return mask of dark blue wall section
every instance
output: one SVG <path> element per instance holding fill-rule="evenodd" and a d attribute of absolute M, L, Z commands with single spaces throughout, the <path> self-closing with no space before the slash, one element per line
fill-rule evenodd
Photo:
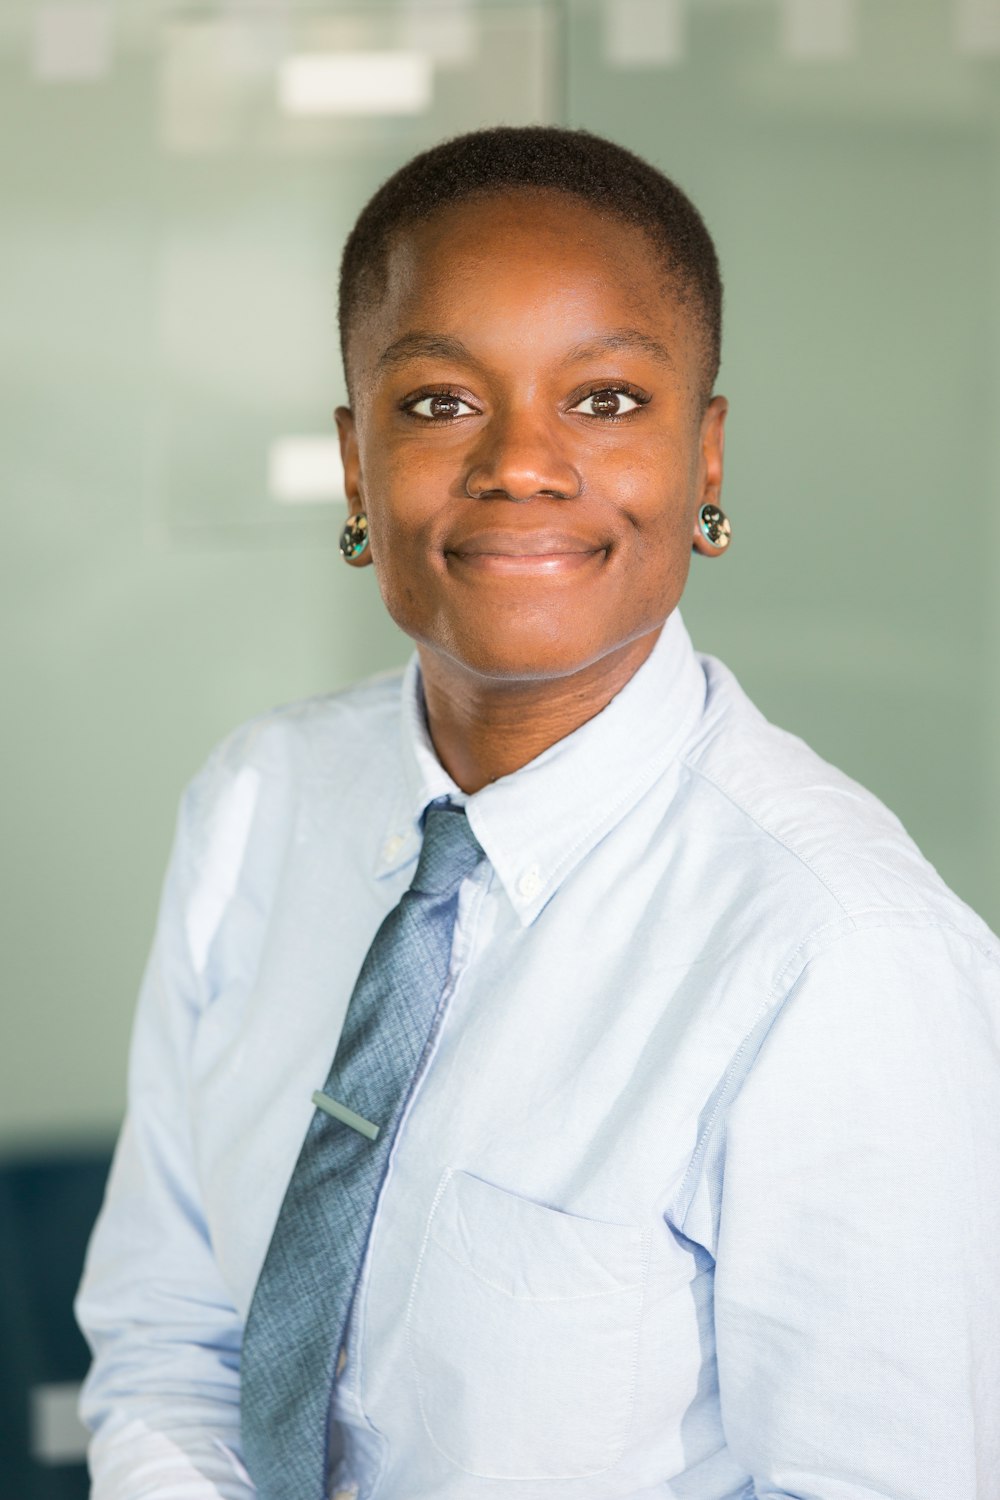
<path fill-rule="evenodd" d="M 72 1304 L 81 1271 L 87 1240 L 102 1199 L 111 1154 L 105 1152 L 0 1162 L 0 1500 L 86 1500 L 88 1488 L 85 1466 L 80 1462 L 42 1463 L 32 1452 L 31 1413 L 32 1391 L 43 1385 L 81 1381 L 90 1362 L 87 1347 L 73 1320 Z"/>

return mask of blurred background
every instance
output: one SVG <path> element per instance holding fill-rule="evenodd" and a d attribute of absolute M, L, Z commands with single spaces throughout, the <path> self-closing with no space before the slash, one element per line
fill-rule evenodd
<path fill-rule="evenodd" d="M 728 291 L 722 389 L 731 401 L 725 504 L 735 527 L 731 555 L 717 566 L 694 566 L 683 613 L 697 645 L 724 657 L 762 709 L 887 800 L 949 883 L 994 926 L 1000 925 L 1000 601 L 1000 0 L 369 0 L 356 5 L 259 0 L 177 6 L 146 0 L 3 0 L 0 9 L 0 599 L 3 612 L 2 1042 L 0 1046 L 0 1497 L 59 1500 L 86 1494 L 73 1393 L 87 1361 L 68 1309 L 123 1106 L 128 1033 L 180 791 L 217 739 L 248 715 L 403 662 L 409 647 L 381 610 L 372 575 L 343 568 L 335 544 L 345 510 L 330 412 L 343 395 L 334 315 L 339 248 L 365 198 L 410 154 L 447 135 L 500 121 L 584 124 L 648 156 L 692 194 L 718 242 Z"/>

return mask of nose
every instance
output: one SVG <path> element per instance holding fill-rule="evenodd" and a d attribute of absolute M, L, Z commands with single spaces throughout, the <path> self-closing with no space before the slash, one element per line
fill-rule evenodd
<path fill-rule="evenodd" d="M 573 499 L 581 493 L 583 480 L 560 442 L 561 435 L 546 422 L 526 412 L 496 414 L 482 433 L 475 452 L 471 456 L 465 483 L 466 493 L 472 498 L 493 498 L 525 501 L 538 496 L 560 499 Z"/>

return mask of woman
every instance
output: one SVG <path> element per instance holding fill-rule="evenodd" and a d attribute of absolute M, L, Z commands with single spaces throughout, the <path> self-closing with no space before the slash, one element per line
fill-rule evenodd
<path fill-rule="evenodd" d="M 174 1496 L 352 1497 L 637 1497 L 966 1500 L 1000 1494 L 998 965 L 995 938 L 940 880 L 879 802 L 760 716 L 719 661 L 695 655 L 676 611 L 693 553 L 721 557 L 731 533 L 720 503 L 726 401 L 716 394 L 721 286 L 712 241 L 692 204 L 653 167 L 584 132 L 501 128 L 449 141 L 407 164 L 366 206 L 344 252 L 340 320 L 351 405 L 337 412 L 351 515 L 341 547 L 351 567 L 372 566 L 388 610 L 418 648 L 405 674 L 266 715 L 223 744 L 187 794 L 133 1043 L 130 1110 L 78 1303 L 96 1357 L 82 1408 L 93 1426 L 94 1500 Z"/>

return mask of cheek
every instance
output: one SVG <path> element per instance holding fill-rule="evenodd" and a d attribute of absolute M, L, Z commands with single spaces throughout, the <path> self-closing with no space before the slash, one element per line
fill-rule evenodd
<path fill-rule="evenodd" d="M 430 455 L 417 444 L 401 444 L 388 442 L 372 445 L 373 451 L 366 454 L 363 466 L 363 492 L 373 532 L 373 543 L 380 534 L 386 538 L 426 538 L 442 508 L 442 502 L 449 490 L 448 475 L 443 473 L 436 455 Z"/>
<path fill-rule="evenodd" d="M 431 620 L 435 590 L 429 574 L 434 553 L 431 534 L 438 506 L 434 504 L 420 467 L 388 451 L 374 457 L 365 471 L 364 495 L 369 521 L 372 559 L 379 589 L 388 613 L 404 633 L 418 637 Z"/>
<path fill-rule="evenodd" d="M 619 492 L 631 542 L 625 562 L 633 603 L 639 613 L 656 613 L 665 601 L 673 608 L 683 591 L 690 568 L 697 502 L 697 455 L 693 460 L 688 445 L 675 440 L 661 445 L 647 464 L 629 469 L 619 480 Z"/>
<path fill-rule="evenodd" d="M 682 536 L 690 537 L 695 508 L 697 466 L 692 467 L 687 451 L 674 444 L 664 444 L 648 459 L 641 464 L 622 465 L 613 477 L 619 507 L 632 533 L 636 545 L 646 551 L 657 551 L 666 561 L 666 554 L 672 552 Z"/>
<path fill-rule="evenodd" d="M 394 462 L 391 452 L 383 451 L 366 454 L 362 470 L 362 492 L 369 521 L 372 556 L 378 572 L 389 568 L 400 554 L 405 552 L 409 544 L 408 534 L 415 520 L 412 503 L 413 487 L 408 483 L 406 466 Z"/>

